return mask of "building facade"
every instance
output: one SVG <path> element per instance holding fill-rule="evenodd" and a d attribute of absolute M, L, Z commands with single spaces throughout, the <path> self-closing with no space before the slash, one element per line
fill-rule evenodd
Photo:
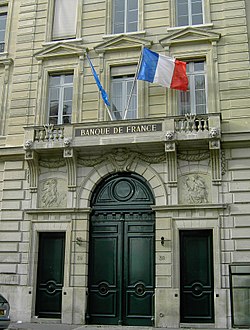
<path fill-rule="evenodd" d="M 206 327 L 225 328 L 250 326 L 250 141 L 250 63 L 249 58 L 250 6 L 247 0 L 106 0 L 0 0 L 0 272 L 0 292 L 11 302 L 11 320 L 40 321 L 52 320 L 68 324 L 110 324 L 167 327 Z M 189 85 L 188 92 L 172 90 L 135 79 L 142 47 L 186 62 Z M 87 53 L 111 102 L 109 108 L 103 102 L 87 59 Z"/>

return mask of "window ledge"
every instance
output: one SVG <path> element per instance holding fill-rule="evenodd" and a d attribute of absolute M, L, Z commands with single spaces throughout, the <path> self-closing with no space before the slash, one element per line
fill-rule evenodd
<path fill-rule="evenodd" d="M 207 24 L 191 25 L 182 26 L 170 27 L 166 30 L 169 31 L 174 31 L 183 30 L 189 27 L 196 28 L 211 28 L 215 25 L 212 23 L 207 23 Z"/>
<path fill-rule="evenodd" d="M 0 60 L 5 59 L 3 60 L 7 59 L 9 54 L 7 53 L 9 52 L 0 52 Z"/>
<path fill-rule="evenodd" d="M 126 33 L 113 34 L 109 34 L 103 35 L 103 39 L 108 39 L 113 37 L 124 36 L 124 35 L 131 36 L 135 36 L 133 35 L 138 36 L 138 35 L 140 36 L 144 36 L 146 35 L 146 31 L 144 29 L 143 31 L 139 31 Z"/>
<path fill-rule="evenodd" d="M 14 62 L 13 61 L 12 58 L 9 57 L 9 53 L 7 52 L 4 52 L 0 53 L 0 63 L 4 65 L 12 65 L 10 64 Z"/>
<path fill-rule="evenodd" d="M 42 43 L 42 46 L 56 45 L 56 44 L 64 42 L 62 43 L 76 43 L 81 42 L 84 40 L 81 38 L 76 38 L 74 39 L 62 39 L 54 41 L 50 41 Z"/>

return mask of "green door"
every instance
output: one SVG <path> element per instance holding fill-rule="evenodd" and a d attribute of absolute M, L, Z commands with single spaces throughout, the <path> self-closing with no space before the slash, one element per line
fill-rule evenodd
<path fill-rule="evenodd" d="M 38 260 L 37 279 L 36 302 L 36 316 L 43 318 L 61 318 L 61 310 L 62 292 L 64 273 L 64 255 L 65 233 L 46 233 L 39 233 L 39 247 Z"/>
<path fill-rule="evenodd" d="M 122 176 L 117 174 L 100 187 L 94 199 L 93 210 L 90 227 L 89 268 L 89 288 L 87 322 L 93 324 L 142 325 L 152 325 L 154 312 L 153 302 L 154 292 L 154 214 L 148 205 L 153 203 L 151 193 L 146 184 L 133 175 Z"/>
<path fill-rule="evenodd" d="M 213 257 L 212 234 L 212 230 L 184 230 L 180 232 L 180 294 L 181 292 L 180 301 L 180 306 L 181 322 L 186 323 L 214 323 L 214 297 L 213 274 Z"/>

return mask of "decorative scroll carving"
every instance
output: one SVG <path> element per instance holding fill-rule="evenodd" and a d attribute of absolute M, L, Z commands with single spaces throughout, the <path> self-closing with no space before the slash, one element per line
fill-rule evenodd
<path fill-rule="evenodd" d="M 178 159 L 188 161 L 201 161 L 207 159 L 209 159 L 210 155 L 209 151 L 197 151 L 193 152 L 189 151 L 184 152 L 186 151 L 182 152 L 178 152 Z"/>
<path fill-rule="evenodd" d="M 47 168 L 57 168 L 62 167 L 66 165 L 65 159 L 59 158 L 58 156 L 58 159 L 48 160 L 45 161 L 40 159 L 39 161 L 39 165 L 42 167 Z"/>
<path fill-rule="evenodd" d="M 174 138 L 174 132 L 167 132 L 166 135 L 165 150 L 166 154 L 166 158 L 168 169 L 168 183 L 169 185 L 176 186 L 177 184 L 177 159 L 176 144 Z"/>
<path fill-rule="evenodd" d="M 87 158 L 79 157 L 77 161 L 79 165 L 85 166 L 88 167 L 92 167 L 97 165 L 105 161 L 106 160 L 106 156 L 99 156 L 101 157 L 91 158 Z"/>
<path fill-rule="evenodd" d="M 225 152 L 224 150 L 221 150 L 221 174 L 224 175 L 226 173 L 227 167 Z"/>
<path fill-rule="evenodd" d="M 221 154 L 220 141 L 219 136 L 220 138 L 220 133 L 218 129 L 214 128 L 216 129 L 211 129 L 210 133 L 211 139 L 209 142 L 210 153 L 212 170 L 212 180 L 213 184 L 221 184 Z"/>
<path fill-rule="evenodd" d="M 138 159 L 140 159 L 144 161 L 152 164 L 153 163 L 159 163 L 165 160 L 165 154 L 156 153 L 150 154 L 144 154 L 137 152 L 132 152 L 125 148 L 118 148 L 120 149 L 115 149 L 114 151 L 96 158 L 85 158 L 79 157 L 77 162 L 81 165 L 90 167 L 95 166 L 105 161 L 109 161 L 114 167 L 116 171 L 118 171 L 129 170 L 132 164 L 133 160 Z"/>
<path fill-rule="evenodd" d="M 39 191 L 40 198 L 39 199 L 40 207 L 44 208 L 65 207 L 66 207 L 66 192 L 65 181 L 61 179 L 54 178 L 50 178 L 41 183 L 41 187 Z"/>
<path fill-rule="evenodd" d="M 176 152 L 166 152 L 166 156 L 168 171 L 168 183 L 169 185 L 176 186 L 177 184 L 177 159 Z"/>
<path fill-rule="evenodd" d="M 25 143 L 25 160 L 27 161 L 29 169 L 29 173 L 30 191 L 33 193 L 37 192 L 38 174 L 39 169 L 38 162 L 38 157 L 35 151 L 31 150 L 31 144 L 27 143 Z"/>
<path fill-rule="evenodd" d="M 76 188 L 76 160 L 73 148 L 65 148 L 64 151 L 64 158 L 66 163 L 68 176 L 68 188 L 70 191 L 74 191 Z"/>
<path fill-rule="evenodd" d="M 137 154 L 133 152 L 132 153 L 124 152 L 124 149 L 117 149 L 116 152 L 108 154 L 107 156 L 107 160 L 113 165 L 114 169 L 116 172 L 125 171 L 129 171 L 134 160 L 137 156 Z"/>
<path fill-rule="evenodd" d="M 180 179 L 179 186 L 179 195 L 180 203 L 187 204 L 204 204 L 209 203 L 210 199 L 210 191 L 208 187 L 208 181 L 209 179 L 207 175 L 199 173 L 199 174 L 195 173 L 193 174 L 189 174 L 184 176 Z"/>

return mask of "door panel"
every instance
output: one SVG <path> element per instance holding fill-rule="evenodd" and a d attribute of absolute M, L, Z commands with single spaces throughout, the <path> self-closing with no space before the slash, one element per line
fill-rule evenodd
<path fill-rule="evenodd" d="M 62 293 L 64 273 L 64 255 L 65 233 L 39 233 L 39 248 L 38 261 L 37 280 L 36 303 L 36 314 L 38 317 L 49 318 L 61 318 L 61 309 Z"/>
<path fill-rule="evenodd" d="M 90 243 L 90 258 L 91 262 L 89 266 L 89 313 L 91 316 L 91 322 L 98 324 L 109 322 L 108 324 L 118 324 L 119 318 L 119 312 L 117 308 L 117 302 L 120 298 L 119 287 L 120 283 L 118 282 L 117 273 L 121 267 L 121 263 L 119 257 L 121 253 L 121 245 L 119 241 L 119 237 L 121 234 L 121 225 L 118 223 L 107 224 L 103 223 L 96 223 L 91 227 L 92 235 Z"/>
<path fill-rule="evenodd" d="M 181 296 L 181 322 L 194 323 L 209 323 L 214 322 L 214 298 L 213 275 L 213 258 L 212 235 L 212 230 L 203 230 L 189 231 L 180 231 L 180 246 Z"/>
<path fill-rule="evenodd" d="M 152 251 L 154 251 L 154 229 L 152 224 L 140 222 L 134 222 L 133 224 L 125 223 L 125 234 L 124 245 L 125 249 L 124 258 L 124 270 L 125 274 L 124 279 L 124 288 L 126 297 L 125 302 L 126 325 L 152 325 L 153 305 L 154 283 L 154 260 Z"/>
<path fill-rule="evenodd" d="M 90 222 L 89 265 L 88 282 L 89 294 L 88 299 L 87 322 L 93 324 L 144 325 L 152 325 L 153 314 L 154 276 L 154 213 L 151 208 L 154 203 L 154 198 L 152 192 L 145 179 L 134 173 L 128 172 L 124 173 L 117 173 L 106 178 L 96 187 L 91 200 L 92 212 Z"/>
<path fill-rule="evenodd" d="M 96 324 L 151 325 L 152 325 L 153 311 L 154 277 L 154 263 L 153 259 L 154 251 L 154 225 L 146 223 L 122 220 L 118 223 L 110 222 L 92 222 L 91 229 L 90 252 L 89 279 L 89 299 L 87 319 L 89 323 Z"/>

